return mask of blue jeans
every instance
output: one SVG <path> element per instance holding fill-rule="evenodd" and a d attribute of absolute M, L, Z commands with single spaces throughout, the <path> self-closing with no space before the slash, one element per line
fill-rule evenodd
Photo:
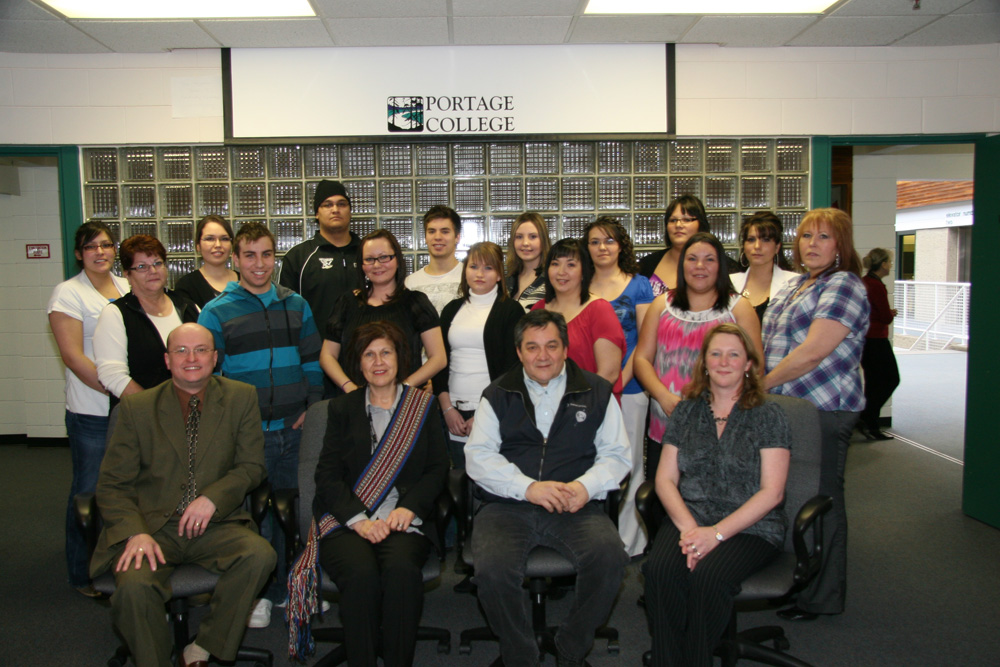
<path fill-rule="evenodd" d="M 264 431 L 264 453 L 268 477 L 272 490 L 289 488 L 298 489 L 298 465 L 301 430 L 288 427 L 274 431 Z M 274 515 L 270 513 L 264 520 L 261 529 L 261 535 L 270 542 L 277 553 L 276 579 L 269 585 L 265 597 L 275 603 L 283 601 L 287 596 L 287 566 L 285 554 L 285 539 Z M 310 511 L 309 507 L 299 511 Z"/>
<path fill-rule="evenodd" d="M 78 493 L 94 493 L 106 445 L 107 433 L 109 420 L 107 416 L 98 416 L 74 413 L 67 410 L 65 414 L 65 425 L 70 445 L 72 465 L 72 479 L 66 515 L 66 536 L 65 547 L 70 585 L 76 588 L 86 587 L 90 583 L 89 570 L 89 557 L 84 537 L 77 526 L 73 498 Z"/>

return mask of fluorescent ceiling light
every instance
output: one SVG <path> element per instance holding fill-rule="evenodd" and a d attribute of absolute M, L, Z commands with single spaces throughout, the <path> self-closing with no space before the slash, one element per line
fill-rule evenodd
<path fill-rule="evenodd" d="M 820 14 L 839 0 L 699 0 L 695 1 L 689 0 L 590 0 L 584 14 L 718 14 L 737 15 L 760 14 Z"/>
<path fill-rule="evenodd" d="M 303 17 L 313 17 L 315 13 L 307 0 L 39 0 L 70 19 L 152 19 L 245 18 Z"/>

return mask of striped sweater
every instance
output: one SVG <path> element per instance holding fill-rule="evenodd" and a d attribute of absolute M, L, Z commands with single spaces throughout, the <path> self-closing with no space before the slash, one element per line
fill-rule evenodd
<path fill-rule="evenodd" d="M 260 295 L 253 294 L 235 282 L 230 282 L 220 295 L 205 305 L 197 321 L 212 332 L 219 357 L 219 370 L 224 376 L 256 386 L 264 431 L 271 431 L 290 426 L 308 406 L 322 397 L 323 375 L 318 361 L 322 342 L 309 306 L 301 296 L 286 288 L 272 285 L 269 291 Z"/>

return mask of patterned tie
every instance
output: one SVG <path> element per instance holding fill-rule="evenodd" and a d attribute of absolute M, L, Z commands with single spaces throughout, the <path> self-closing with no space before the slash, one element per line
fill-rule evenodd
<path fill-rule="evenodd" d="M 177 508 L 178 514 L 182 514 L 187 507 L 196 498 L 197 494 L 195 475 L 195 463 L 200 415 L 198 408 L 200 401 L 196 395 L 191 395 L 189 401 L 189 413 L 186 423 L 186 436 L 188 447 L 188 482 L 186 492 Z"/>

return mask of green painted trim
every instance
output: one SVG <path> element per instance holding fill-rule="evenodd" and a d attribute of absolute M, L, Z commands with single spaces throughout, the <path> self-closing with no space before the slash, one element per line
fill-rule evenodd
<path fill-rule="evenodd" d="M 62 231 L 64 275 L 67 279 L 78 272 L 72 245 L 75 231 L 83 222 L 82 182 L 80 168 L 80 152 L 78 146 L 67 146 L 8 145 L 0 147 L 0 157 L 55 157 L 57 162 L 60 204 L 60 227 Z"/>
<path fill-rule="evenodd" d="M 907 135 L 851 135 L 823 137 L 831 142 L 833 146 L 854 145 L 882 145 L 911 144 L 940 144 L 973 143 L 987 135 L 980 133 L 966 133 L 964 134 Z"/>
<path fill-rule="evenodd" d="M 974 199 L 975 223 L 972 228 L 971 271 L 970 281 L 983 289 L 972 288 L 970 307 L 970 344 L 968 354 L 965 448 L 962 509 L 967 515 L 1000 529 L 1000 449 L 996 445 L 996 382 L 1000 369 L 990 342 L 1000 327 L 1000 314 L 990 287 L 995 279 L 996 249 L 1000 244 L 1000 190 L 995 186 L 1000 180 L 1000 136 L 981 137 L 975 144 Z"/>
<path fill-rule="evenodd" d="M 830 137 L 813 137 L 811 144 L 811 208 L 822 208 L 830 206 L 832 195 L 831 189 L 832 183 L 832 146 Z"/>

